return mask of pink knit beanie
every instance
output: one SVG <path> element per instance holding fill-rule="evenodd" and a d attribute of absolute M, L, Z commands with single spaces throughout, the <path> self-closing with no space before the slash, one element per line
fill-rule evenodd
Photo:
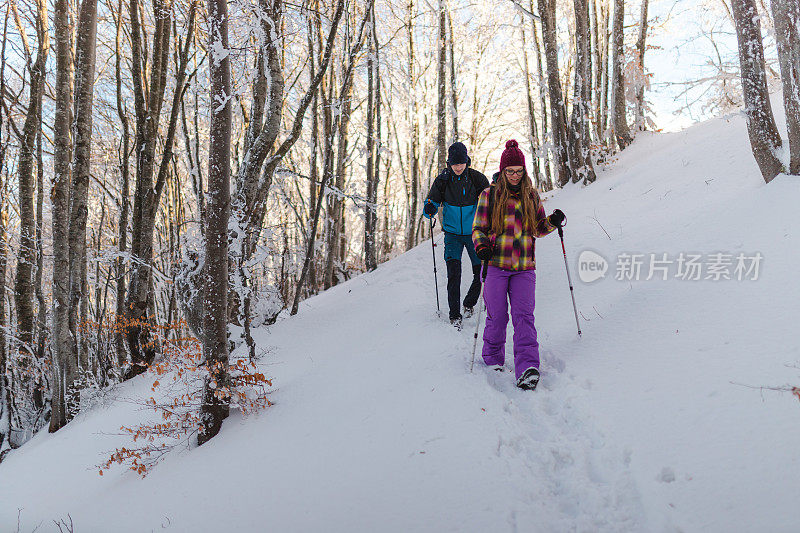
<path fill-rule="evenodd" d="M 509 166 L 520 166 L 525 167 L 525 157 L 522 151 L 519 149 L 517 141 L 512 139 L 512 140 L 507 141 L 505 150 L 503 152 L 500 161 L 500 172 L 502 173 L 505 168 Z"/>

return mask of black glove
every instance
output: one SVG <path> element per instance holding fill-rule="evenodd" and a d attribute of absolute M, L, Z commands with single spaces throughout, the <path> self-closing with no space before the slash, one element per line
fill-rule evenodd
<path fill-rule="evenodd" d="M 557 227 L 561 227 L 565 219 L 565 215 L 560 209 L 556 209 L 549 217 L 549 221 L 552 225 Z"/>
<path fill-rule="evenodd" d="M 490 261 L 494 254 L 492 247 L 487 245 L 479 245 L 476 249 L 476 254 L 478 258 L 482 261 Z"/>
<path fill-rule="evenodd" d="M 437 214 L 438 210 L 437 206 L 431 202 L 427 202 L 424 207 L 424 214 L 430 218 L 434 217 Z"/>

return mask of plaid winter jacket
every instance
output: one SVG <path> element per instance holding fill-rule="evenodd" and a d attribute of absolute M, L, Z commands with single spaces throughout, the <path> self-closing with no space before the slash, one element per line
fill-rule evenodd
<path fill-rule="evenodd" d="M 535 237 L 542 237 L 557 229 L 549 222 L 537 190 L 533 189 L 533 197 L 535 209 L 535 225 L 533 233 L 524 228 L 521 201 L 516 197 L 512 197 L 508 200 L 505 213 L 504 230 L 502 234 L 498 235 L 491 234 L 491 215 L 489 211 L 489 196 L 491 188 L 487 188 L 479 196 L 475 218 L 473 224 L 472 239 L 476 249 L 482 246 L 491 246 L 494 241 L 494 255 L 488 264 L 507 270 L 518 271 L 535 269 Z"/>

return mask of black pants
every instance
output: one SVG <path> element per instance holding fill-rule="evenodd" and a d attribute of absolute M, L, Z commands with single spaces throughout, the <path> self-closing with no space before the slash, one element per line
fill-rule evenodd
<path fill-rule="evenodd" d="M 450 319 L 461 318 L 461 303 L 460 299 L 461 279 L 461 260 L 451 260 L 447 262 L 447 275 L 448 279 L 447 288 L 448 293 L 449 315 Z M 481 274 L 481 264 L 472 266 L 473 274 L 473 280 L 463 302 L 464 307 L 471 308 L 475 306 L 479 298 L 481 287 L 480 272 Z"/>

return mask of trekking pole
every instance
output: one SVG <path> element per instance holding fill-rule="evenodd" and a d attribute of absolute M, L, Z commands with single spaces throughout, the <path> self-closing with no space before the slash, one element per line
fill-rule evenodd
<path fill-rule="evenodd" d="M 473 373 L 478 335 L 480 325 L 481 321 L 481 317 L 482 313 L 486 306 L 482 296 L 488 269 L 488 261 L 484 261 L 482 271 L 482 281 L 480 295 L 481 300 L 483 300 L 483 304 L 479 311 L 474 338 L 472 356 L 471 364 L 470 369 L 470 373 Z"/>
<path fill-rule="evenodd" d="M 437 315 L 441 315 L 440 308 L 438 288 L 438 278 L 436 265 L 435 254 L 435 247 L 434 240 L 433 231 L 435 224 L 434 218 L 430 218 L 430 228 L 432 249 L 433 263 L 434 269 L 435 287 L 436 293 L 437 311 Z"/>
<path fill-rule="evenodd" d="M 558 231 L 560 238 L 562 246 L 562 250 L 564 258 L 568 281 L 571 294 L 573 306 L 578 332 L 579 337 L 582 335 L 579 322 L 578 317 L 577 309 L 574 296 L 574 290 L 569 270 L 567 257 L 565 249 L 563 234 L 563 228 L 566 224 L 566 217 L 561 225 L 557 226 Z"/>

